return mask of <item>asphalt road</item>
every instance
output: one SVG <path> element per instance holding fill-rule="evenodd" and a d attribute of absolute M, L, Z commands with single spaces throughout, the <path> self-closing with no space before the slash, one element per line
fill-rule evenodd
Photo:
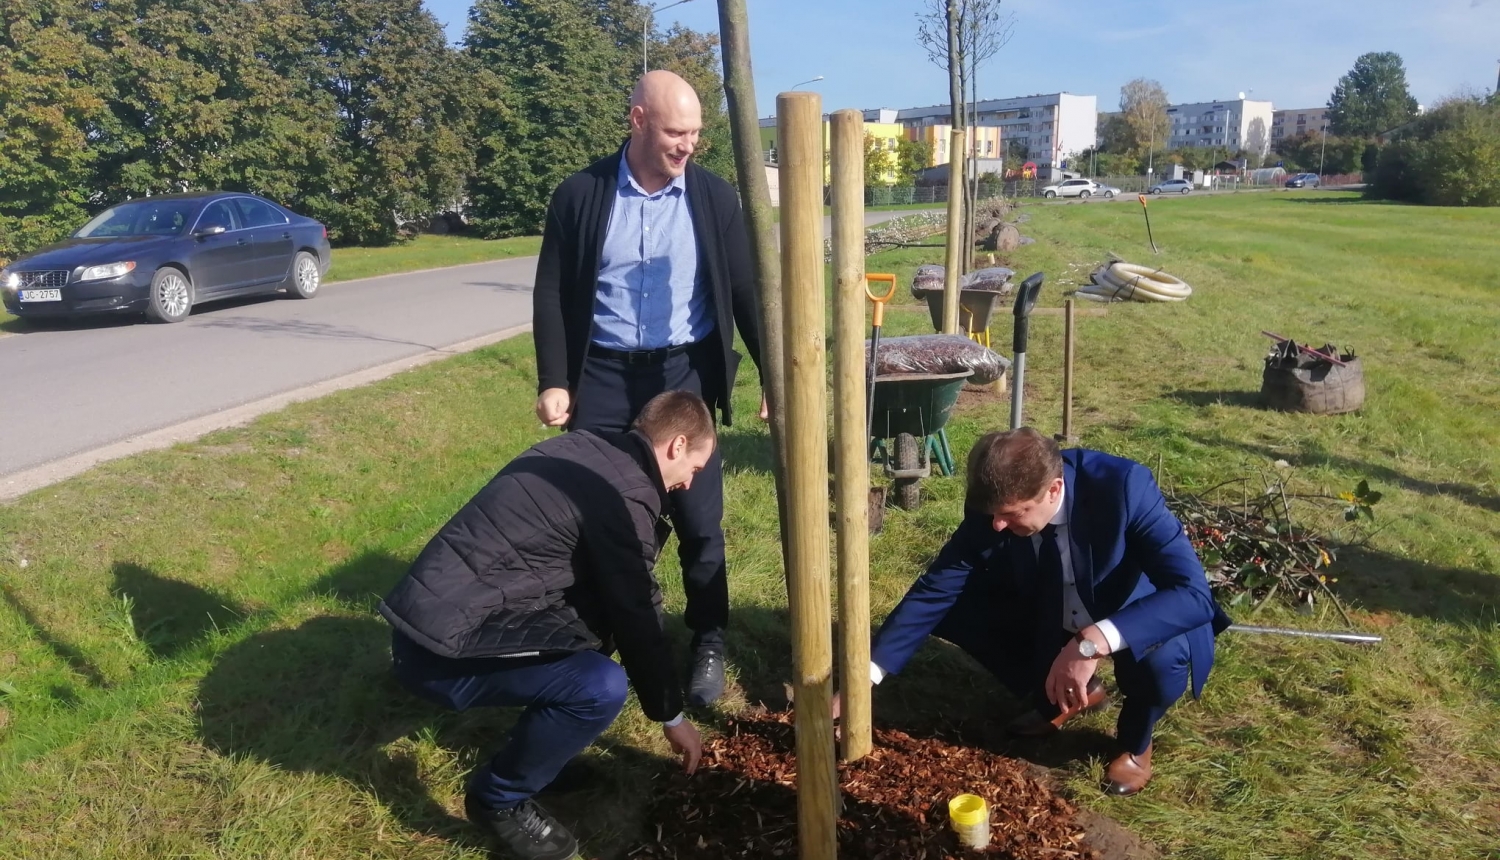
<path fill-rule="evenodd" d="M 311 302 L 272 297 L 205 305 L 179 325 L 149 325 L 137 318 L 58 324 L 0 337 L 0 363 L 5 379 L 0 427 L 0 499 L 13 497 L 83 470 L 100 461 L 193 438 L 211 430 L 238 423 L 291 402 L 377 379 L 418 363 L 483 345 L 530 323 L 534 256 L 424 272 L 329 284 Z M 867 223 L 877 223 L 906 213 L 868 212 Z"/>

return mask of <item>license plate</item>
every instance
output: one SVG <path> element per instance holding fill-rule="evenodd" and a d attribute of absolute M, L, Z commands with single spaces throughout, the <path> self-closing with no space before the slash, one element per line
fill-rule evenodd
<path fill-rule="evenodd" d="M 20 301 L 25 302 L 41 302 L 62 301 L 61 289 L 32 289 L 30 290 L 20 290 L 19 295 Z"/>

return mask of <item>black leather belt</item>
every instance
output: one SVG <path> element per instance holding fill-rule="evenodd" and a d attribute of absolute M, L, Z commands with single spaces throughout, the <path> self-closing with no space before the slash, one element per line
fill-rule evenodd
<path fill-rule="evenodd" d="M 620 361 L 629 364 L 657 364 L 688 351 L 695 344 L 684 344 L 647 350 L 621 351 L 605 348 L 595 345 L 591 345 L 588 354 L 592 357 L 598 357 Z"/>

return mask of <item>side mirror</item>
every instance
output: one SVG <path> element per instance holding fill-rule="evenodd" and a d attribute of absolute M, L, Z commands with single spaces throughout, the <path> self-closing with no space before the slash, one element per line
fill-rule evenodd
<path fill-rule="evenodd" d="M 198 229 L 194 233 L 195 237 L 201 239 L 222 234 L 226 232 L 226 228 L 221 225 L 213 225 Z"/>

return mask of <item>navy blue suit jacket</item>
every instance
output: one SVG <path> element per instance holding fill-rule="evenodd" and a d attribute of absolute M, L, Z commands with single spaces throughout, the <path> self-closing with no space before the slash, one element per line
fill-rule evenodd
<path fill-rule="evenodd" d="M 1074 449 L 1063 452 L 1072 566 L 1079 597 L 1094 620 L 1111 619 L 1131 652 L 1137 655 L 1176 636 L 1186 635 L 1190 649 L 1194 696 L 1200 695 L 1213 661 L 1213 636 L 1231 623 L 1212 598 L 1203 568 L 1177 518 L 1170 512 L 1150 470 L 1133 461 L 1093 451 Z M 959 602 L 968 602 L 959 616 L 965 624 L 997 625 L 990 633 L 998 639 L 1014 643 L 1018 659 L 1037 659 L 1040 672 L 1053 662 L 1062 625 L 1062 582 L 1039 582 L 1031 539 L 994 531 L 988 512 L 970 510 L 940 553 L 881 626 L 872 649 L 872 660 L 887 673 L 900 672 L 925 639 Z"/>

